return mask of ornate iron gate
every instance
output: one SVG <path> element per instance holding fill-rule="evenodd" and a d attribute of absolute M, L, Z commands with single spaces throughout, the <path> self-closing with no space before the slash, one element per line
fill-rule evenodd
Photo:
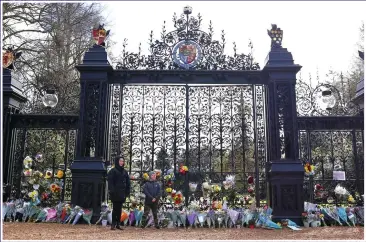
<path fill-rule="evenodd" d="M 314 88 L 301 81 L 297 83 L 298 119 L 300 159 L 304 162 L 308 162 L 315 166 L 314 176 L 305 177 L 304 186 L 304 193 L 305 201 L 320 203 L 338 203 L 334 190 L 337 184 L 344 186 L 356 200 L 363 201 L 360 197 L 364 192 L 364 148 L 363 144 L 364 118 L 360 113 L 359 107 L 343 99 L 336 87 L 327 83 L 319 84 Z M 319 98 L 325 95 L 323 94 L 334 95 L 333 102 L 327 102 L 330 107 L 325 106 Z M 345 171 L 345 180 L 333 180 L 333 171 Z"/>
<path fill-rule="evenodd" d="M 261 75 L 258 64 L 254 62 L 252 55 L 238 54 L 234 42 L 234 57 L 224 55 L 225 41 L 225 33 L 221 32 L 221 41 L 213 40 L 213 28 L 210 22 L 208 34 L 200 29 L 202 19 L 200 15 L 196 17 L 191 16 L 192 9 L 187 7 L 179 18 L 174 14 L 173 19 L 175 30 L 167 32 L 164 24 L 160 40 L 153 40 L 153 32 L 150 36 L 150 56 L 144 56 L 139 53 L 130 53 L 125 50 L 127 43 L 124 43 L 123 58 L 117 65 L 113 76 L 109 77 L 110 115 L 109 160 L 122 153 L 127 161 L 130 173 L 137 180 L 141 179 L 143 173 L 156 168 L 164 172 L 172 168 L 177 172 L 180 164 L 188 165 L 190 171 L 183 188 L 188 196 L 188 181 L 199 183 L 198 192 L 203 181 L 221 183 L 227 174 L 236 174 L 237 190 L 242 193 L 247 190 L 247 178 L 252 175 L 256 180 L 256 201 L 266 198 L 265 169 L 266 153 L 266 81 Z"/>
<path fill-rule="evenodd" d="M 60 199 L 66 201 L 71 201 L 71 192 L 72 184 L 70 172 L 66 172 L 70 167 L 75 155 L 75 151 L 78 119 L 78 115 L 35 115 L 13 114 L 11 118 L 10 129 L 10 146 L 8 151 L 7 178 L 4 182 L 9 184 L 14 197 L 24 196 L 25 192 L 24 188 L 29 186 L 28 182 L 29 178 L 23 172 L 23 159 L 27 156 L 35 157 L 38 152 L 43 155 L 43 160 L 35 165 L 34 169 L 44 172 L 51 169 L 53 175 L 60 167 L 66 175 L 63 178 L 63 187 Z M 8 197 L 10 194 L 6 194 Z"/>
<path fill-rule="evenodd" d="M 114 84 L 110 87 L 112 92 L 111 99 L 112 106 L 111 115 L 110 158 L 123 154 L 127 162 L 130 173 L 136 178 L 142 178 L 142 173 L 157 168 L 164 172 L 172 168 L 178 171 L 178 165 L 182 163 L 189 166 L 190 172 L 189 180 L 201 184 L 205 180 L 220 183 L 227 174 L 235 174 L 236 178 L 238 191 L 242 193 L 247 190 L 246 183 L 248 176 L 256 177 L 257 199 L 265 199 L 265 165 L 266 161 L 265 102 L 265 87 L 261 85 L 200 86 L 182 85 L 150 86 L 122 85 Z"/>

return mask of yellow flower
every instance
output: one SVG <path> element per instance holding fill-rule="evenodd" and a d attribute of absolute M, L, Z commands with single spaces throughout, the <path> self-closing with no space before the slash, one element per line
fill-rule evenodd
<path fill-rule="evenodd" d="M 167 189 L 166 187 L 166 192 L 169 193 L 173 192 L 172 191 L 172 188 L 168 187 Z"/>
<path fill-rule="evenodd" d="M 184 171 L 188 171 L 188 167 L 186 166 L 182 166 L 182 168 Z"/>
<path fill-rule="evenodd" d="M 46 173 L 45 178 L 47 179 L 52 178 L 52 174 L 53 176 L 52 171 L 48 170 Z M 41 175 L 41 177 L 42 177 L 42 176 Z"/>
<path fill-rule="evenodd" d="M 147 180 L 149 179 L 149 175 L 146 173 L 144 173 L 143 176 L 144 179 Z"/>
<path fill-rule="evenodd" d="M 217 206 L 218 209 L 222 209 L 222 203 L 220 201 Z"/>
<path fill-rule="evenodd" d="M 355 201 L 352 195 L 349 195 L 348 200 L 348 202 L 352 203 L 356 202 Z"/>
<path fill-rule="evenodd" d="M 213 185 L 212 188 L 213 191 L 216 192 L 217 192 L 221 191 L 221 187 L 218 185 Z"/>
<path fill-rule="evenodd" d="M 276 224 L 281 227 L 281 223 L 279 222 Z"/>
<path fill-rule="evenodd" d="M 324 218 L 324 214 L 320 214 L 319 216 L 321 219 Z"/>
<path fill-rule="evenodd" d="M 64 174 L 65 173 L 61 170 L 57 170 L 59 171 L 57 172 L 56 177 L 60 179 L 63 178 Z"/>

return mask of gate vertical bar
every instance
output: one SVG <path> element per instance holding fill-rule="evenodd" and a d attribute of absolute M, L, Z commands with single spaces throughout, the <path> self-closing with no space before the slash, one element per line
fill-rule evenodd
<path fill-rule="evenodd" d="M 257 107 L 256 98 L 256 89 L 255 85 L 252 85 L 252 90 L 253 110 L 253 116 L 254 136 L 254 147 L 255 167 L 255 190 L 256 206 L 258 207 L 260 206 L 259 191 L 259 176 L 258 157 L 258 140 L 257 135 L 258 137 L 257 130 L 257 118 L 256 105 Z"/>
<path fill-rule="evenodd" d="M 189 113 L 189 88 L 188 84 L 185 85 L 186 93 L 186 125 L 185 129 L 186 133 L 186 141 L 185 159 L 185 164 L 188 168 L 190 164 L 189 159 L 189 116 L 190 118 Z M 186 172 L 184 182 L 184 195 L 186 199 L 185 200 L 185 205 L 188 206 L 189 188 L 188 174 Z"/>
<path fill-rule="evenodd" d="M 356 181 L 357 191 L 360 193 L 358 194 L 362 194 L 362 190 L 361 187 L 362 185 L 360 179 L 360 174 L 359 176 L 360 171 L 358 159 L 357 148 L 356 141 L 357 141 L 356 137 L 356 133 L 354 129 L 352 131 L 352 141 L 353 157 L 355 168 Z"/>

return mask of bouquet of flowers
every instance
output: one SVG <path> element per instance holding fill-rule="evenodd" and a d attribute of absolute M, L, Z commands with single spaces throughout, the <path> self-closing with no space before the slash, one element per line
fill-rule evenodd
<path fill-rule="evenodd" d="M 308 176 L 313 176 L 315 171 L 313 170 L 315 170 L 315 166 L 310 164 L 309 162 L 306 162 L 304 166 L 305 174 Z"/>
<path fill-rule="evenodd" d="M 149 180 L 149 176 L 148 173 L 144 173 L 143 176 L 144 180 L 148 181 Z"/>
<path fill-rule="evenodd" d="M 336 210 L 337 208 L 337 212 L 340 219 L 341 220 L 349 226 L 350 226 L 350 225 L 347 220 L 348 216 L 347 217 L 346 209 L 343 207 L 337 207 Z"/>
<path fill-rule="evenodd" d="M 44 222 L 46 220 L 48 211 L 49 208 L 44 208 L 46 209 L 42 209 L 39 213 L 37 217 L 35 222 L 37 223 L 38 222 Z"/>
<path fill-rule="evenodd" d="M 336 208 L 321 208 L 321 213 L 325 215 L 326 216 L 327 216 L 332 220 L 336 222 L 340 225 L 342 225 L 342 223 L 340 222 L 338 214 Z"/>
<path fill-rule="evenodd" d="M 184 228 L 185 226 L 186 228 L 186 224 L 187 214 L 184 208 L 182 211 L 180 211 L 176 210 L 176 211 L 178 215 L 178 225 L 179 227 L 181 223 L 182 224 Z"/>
<path fill-rule="evenodd" d="M 225 190 L 232 189 L 234 187 L 235 183 L 235 175 L 230 175 L 226 176 L 225 182 L 224 180 L 223 182 L 223 186 Z"/>
<path fill-rule="evenodd" d="M 336 195 L 339 200 L 346 200 L 344 199 L 348 198 L 349 193 L 345 188 L 338 184 L 334 190 L 334 191 Z"/>
<path fill-rule="evenodd" d="M 195 223 L 197 215 L 197 212 L 193 210 L 190 210 L 187 215 L 189 224 L 192 228 Z"/>
<path fill-rule="evenodd" d="M 234 225 L 236 224 L 239 217 L 239 212 L 235 210 L 231 209 L 230 208 L 227 212 L 228 215 L 232 223 L 232 226 L 236 226 Z"/>
<path fill-rule="evenodd" d="M 181 165 L 179 169 L 179 173 L 183 175 L 187 174 L 185 173 L 188 172 L 188 167 L 183 165 Z"/>
<path fill-rule="evenodd" d="M 49 208 L 47 211 L 46 222 L 55 222 L 57 217 L 57 213 L 56 209 L 52 208 Z"/>
<path fill-rule="evenodd" d="M 222 210 L 218 210 L 217 212 L 216 210 L 216 216 L 218 223 L 220 229 L 224 221 L 226 216 L 226 212 Z"/>
<path fill-rule="evenodd" d="M 9 209 L 8 204 L 9 203 L 3 203 L 2 208 L 2 213 L 3 211 L 2 216 L 2 220 L 5 221 L 5 218 L 7 214 Z"/>
<path fill-rule="evenodd" d="M 184 198 L 181 191 L 179 191 L 176 193 L 175 193 L 174 189 L 171 195 L 171 196 L 173 200 L 175 205 L 179 205 L 178 206 L 182 204 L 184 200 Z"/>
<path fill-rule="evenodd" d="M 156 179 L 160 179 L 162 172 L 160 169 L 155 169 L 154 171 L 156 175 Z"/>
<path fill-rule="evenodd" d="M 357 221 L 356 220 L 356 215 L 355 217 L 354 212 L 353 210 L 355 209 L 347 208 L 346 211 L 348 220 L 349 220 L 352 226 L 355 226 Z"/>
<path fill-rule="evenodd" d="M 356 215 L 357 221 L 358 223 L 363 225 L 364 223 L 364 208 L 362 207 L 355 207 L 354 210 L 354 214 Z"/>
<path fill-rule="evenodd" d="M 140 209 L 135 208 L 134 213 L 134 215 L 136 222 L 135 226 L 137 227 L 141 225 L 142 218 L 143 214 L 143 209 L 140 210 Z"/>
<path fill-rule="evenodd" d="M 212 186 L 208 183 L 210 182 L 203 182 L 202 185 L 202 189 L 203 195 L 204 197 L 208 197 L 212 189 Z"/>
<path fill-rule="evenodd" d="M 201 227 L 203 227 L 207 216 L 207 212 L 202 211 L 204 212 L 199 212 L 197 216 L 198 221 Z"/>

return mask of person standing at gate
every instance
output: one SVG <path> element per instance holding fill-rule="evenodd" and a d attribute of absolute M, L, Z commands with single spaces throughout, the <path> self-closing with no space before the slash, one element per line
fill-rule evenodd
<path fill-rule="evenodd" d="M 156 180 L 156 173 L 152 170 L 149 174 L 149 181 L 145 183 L 143 190 L 145 197 L 144 212 L 142 220 L 143 221 L 142 228 L 145 228 L 147 224 L 147 218 L 150 211 L 151 209 L 153 216 L 155 228 L 160 229 L 160 227 L 158 223 L 158 219 L 157 214 L 159 200 L 161 196 L 161 189 L 160 185 Z"/>
<path fill-rule="evenodd" d="M 130 194 L 130 180 L 129 176 L 127 172 L 124 168 L 125 162 L 123 157 L 116 157 L 114 167 L 108 173 L 108 188 L 110 196 L 110 201 L 111 199 L 113 206 L 111 231 L 116 229 L 122 230 L 120 223 L 121 214 L 122 206 L 126 199 Z"/>

